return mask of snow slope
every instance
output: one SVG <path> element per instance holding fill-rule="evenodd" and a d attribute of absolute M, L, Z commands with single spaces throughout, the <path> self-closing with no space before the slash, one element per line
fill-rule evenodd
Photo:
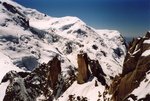
<path fill-rule="evenodd" d="M 11 70 L 22 71 L 24 71 L 14 65 L 9 57 L 0 52 L 0 58 L 1 56 L 0 61 L 0 68 L 1 72 L 0 73 L 0 82 L 1 82 L 2 78 L 6 75 L 5 74 Z M 5 91 L 9 83 L 10 82 L 6 82 L 6 83 L 0 83 L 0 97 L 0 101 L 2 101 L 5 94 Z"/>
<path fill-rule="evenodd" d="M 98 60 L 103 70 L 106 75 L 107 84 L 109 85 L 111 83 L 110 78 L 121 73 L 122 69 L 123 62 L 126 50 L 123 38 L 118 31 L 112 30 L 98 30 L 91 27 L 87 25 L 77 17 L 73 17 L 69 16 L 59 18 L 51 17 L 45 14 L 41 13 L 34 9 L 26 8 L 10 0 L 0 0 L 0 41 L 0 56 L 5 58 L 1 58 L 1 62 L 0 67 L 1 68 L 0 81 L 5 74 L 5 73 L 11 70 L 17 70 L 15 71 L 26 70 L 31 71 L 41 63 L 46 62 L 46 63 L 54 57 L 54 56 L 59 55 L 62 62 L 62 73 L 64 76 L 64 78 L 68 78 L 68 72 L 70 68 L 75 69 L 77 68 L 77 54 L 81 52 L 81 51 L 86 52 L 91 59 Z M 87 83 L 82 86 L 75 83 L 68 90 L 66 90 L 72 94 L 76 94 L 79 92 L 71 92 L 75 90 L 74 86 L 78 86 L 78 89 L 82 88 L 85 92 L 87 88 L 92 92 L 97 92 L 100 88 L 102 92 L 104 88 L 98 81 L 99 86 L 96 88 L 93 87 L 93 83 L 95 79 L 91 80 L 93 81 Z M 83 94 L 83 96 L 90 98 L 91 93 Z M 68 96 L 66 91 L 64 94 L 66 96 Z M 0 92 L 4 92 L 1 89 Z M 67 98 L 60 98 L 63 99 Z"/>
<path fill-rule="evenodd" d="M 59 101 L 67 101 L 69 97 L 69 95 L 74 95 L 72 96 L 76 98 L 74 99 L 77 99 L 77 97 L 82 97 L 80 98 L 85 97 L 86 97 L 88 101 L 95 101 L 97 99 L 103 100 L 103 99 L 102 95 L 100 98 L 99 94 L 100 92 L 104 92 L 105 88 L 105 87 L 101 85 L 95 77 L 93 80 L 88 82 L 81 85 L 79 84 L 75 81 L 70 88 L 67 89 L 67 91 L 64 91 L 66 92 L 62 95 L 61 96 L 58 100 Z M 97 81 L 98 83 L 97 85 L 99 86 L 95 86 L 95 82 Z"/>
<path fill-rule="evenodd" d="M 146 74 L 146 76 L 144 80 L 140 83 L 139 87 L 137 87 L 137 88 L 133 90 L 131 94 L 132 94 L 136 96 L 137 96 L 137 100 L 138 100 L 145 97 L 150 94 L 150 89 L 149 91 L 150 87 L 150 72 L 149 70 Z"/>

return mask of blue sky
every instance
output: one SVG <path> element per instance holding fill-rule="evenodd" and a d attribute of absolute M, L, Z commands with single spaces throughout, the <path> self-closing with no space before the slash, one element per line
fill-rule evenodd
<path fill-rule="evenodd" d="M 121 32 L 123 36 L 128 37 L 133 37 L 137 36 L 144 35 L 146 31 L 150 30 L 150 0 L 13 0 L 15 1 L 26 7 L 32 8 L 36 9 L 53 17 L 73 16 L 77 16 L 78 17 L 86 23 L 91 26 L 98 29 L 112 29 L 117 30 Z"/>

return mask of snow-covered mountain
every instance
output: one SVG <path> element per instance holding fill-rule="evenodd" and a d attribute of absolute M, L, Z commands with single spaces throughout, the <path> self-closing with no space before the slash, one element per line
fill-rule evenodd
<path fill-rule="evenodd" d="M 60 60 L 60 67 L 54 78 L 53 75 L 49 76 L 53 78 L 57 81 L 53 84 L 57 84 L 60 88 L 55 91 L 50 84 L 50 88 L 46 88 L 51 92 L 52 100 L 66 101 L 71 98 L 80 99 L 88 99 L 89 101 L 93 101 L 99 99 L 103 100 L 105 96 L 100 96 L 104 92 L 106 84 L 108 87 L 111 83 L 111 79 L 118 75 L 122 72 L 123 61 L 126 54 L 126 48 L 125 43 L 123 38 L 118 31 L 105 29 L 103 30 L 98 30 L 91 27 L 78 18 L 69 16 L 65 17 L 58 18 L 49 16 L 45 14 L 41 13 L 34 9 L 26 8 L 12 1 L 8 0 L 0 0 L 0 57 L 1 55 L 0 64 L 0 80 L 4 81 L 0 85 L 0 100 L 3 100 L 3 98 L 7 101 L 8 100 L 6 96 L 9 96 L 8 93 L 12 93 L 16 90 L 14 84 L 17 82 L 20 85 L 18 89 L 20 89 L 19 93 L 16 91 L 16 94 L 18 94 L 18 98 L 13 97 L 8 101 L 20 99 L 24 101 L 31 101 L 49 98 L 43 94 L 45 90 L 34 90 L 38 88 L 27 87 L 31 84 L 35 83 L 38 87 L 42 85 L 41 82 L 47 83 L 46 80 L 48 79 L 47 74 L 50 67 L 51 73 L 52 72 L 56 72 L 55 69 L 51 69 L 52 67 L 57 69 L 58 65 L 57 67 L 53 58 L 57 57 L 58 64 Z M 98 61 L 95 65 L 99 64 L 98 68 L 102 67 L 101 68 L 105 75 L 103 77 L 106 82 L 104 86 L 98 79 L 90 70 L 90 75 L 95 77 L 88 77 L 88 81 L 83 84 L 77 84 L 76 77 L 78 73 L 78 67 L 79 65 L 77 55 L 83 53 L 87 54 L 90 61 Z M 38 77 L 40 81 L 40 84 L 33 82 L 29 82 L 27 80 L 36 81 Z M 88 67 L 92 67 L 93 62 L 86 64 Z M 31 91 L 33 94 L 33 90 L 35 94 L 34 96 L 30 96 Z M 40 78 L 44 75 L 44 81 Z M 71 83 L 67 83 L 70 81 L 70 78 L 74 78 L 74 79 L 71 79 Z M 11 70 L 16 70 L 8 73 L 7 72 Z M 41 65 L 43 62 L 48 64 Z M 39 71 L 43 72 L 39 75 Z M 63 83 L 60 83 L 62 79 Z M 6 95 L 4 94 L 6 89 Z M 42 93 L 37 93 L 39 91 Z M 59 73 L 59 69 L 61 70 Z M 97 85 L 95 88 L 95 84 Z M 10 90 L 8 89 L 13 88 Z M 21 98 L 19 97 L 24 96 Z"/>

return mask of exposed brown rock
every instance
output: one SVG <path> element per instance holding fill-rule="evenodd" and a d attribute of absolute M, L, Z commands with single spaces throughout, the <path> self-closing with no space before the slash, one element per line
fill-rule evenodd
<path fill-rule="evenodd" d="M 146 50 L 150 49 L 150 44 L 146 44 L 142 42 L 144 42 L 144 40 L 150 39 L 149 33 L 148 35 L 147 33 L 146 37 L 135 39 L 130 44 L 128 48 L 128 51 L 124 61 L 123 70 L 121 76 L 115 78 L 113 82 L 110 87 L 109 92 L 109 93 L 113 95 L 112 98 L 113 101 L 127 101 L 128 94 L 130 94 L 134 89 L 138 87 L 140 83 L 144 78 L 146 74 L 147 71 L 150 70 L 150 55 L 148 56 L 142 56 L 142 53 Z"/>
<path fill-rule="evenodd" d="M 43 77 L 41 78 L 43 78 L 45 82 L 41 88 L 44 94 L 47 99 L 46 101 L 53 101 L 51 100 L 55 98 L 54 97 L 57 99 L 62 93 L 63 92 L 75 81 L 75 76 L 74 72 L 75 72 L 73 69 L 73 67 L 67 67 L 70 68 L 68 75 L 70 76 L 69 78 L 64 80 L 63 76 L 61 74 L 61 62 L 58 58 L 58 56 L 55 56 L 55 57 L 46 64 L 46 63 L 41 64 L 39 68 L 37 68 L 32 72 L 34 72 L 39 75 Z"/>
<path fill-rule="evenodd" d="M 90 77 L 91 76 L 93 76 L 97 77 L 99 82 L 101 82 L 102 85 L 106 85 L 106 81 L 104 77 L 105 75 L 106 77 L 106 75 L 103 71 L 100 64 L 99 64 L 98 60 L 92 60 L 88 57 L 86 53 L 81 53 L 83 54 L 78 54 L 78 58 L 77 56 L 78 62 L 78 72 L 77 81 L 79 84 L 83 84 L 83 83 L 87 82 Z"/>
<path fill-rule="evenodd" d="M 88 67 L 88 58 L 86 53 L 82 53 L 84 54 L 78 54 L 77 57 L 78 67 L 78 71 L 77 82 L 80 84 L 82 84 L 88 81 L 90 74 Z"/>
<path fill-rule="evenodd" d="M 48 66 L 50 67 L 48 71 L 48 82 L 50 82 L 50 87 L 53 89 L 55 89 L 55 87 L 58 81 L 58 76 L 60 75 L 61 71 L 61 63 L 59 59 L 58 61 L 58 57 L 54 57 L 53 60 L 48 62 Z"/>
<path fill-rule="evenodd" d="M 132 46 L 129 46 L 127 54 L 124 61 L 123 68 L 122 76 L 123 76 L 128 73 L 133 71 L 136 67 L 137 62 L 139 59 L 142 53 L 142 51 L 138 51 L 138 49 L 141 49 L 143 44 L 141 43 L 143 43 L 143 39 L 138 39 L 140 40 L 136 39 L 133 39 L 133 41 L 131 45 Z M 132 54 L 136 51 L 138 52 L 136 54 Z"/>

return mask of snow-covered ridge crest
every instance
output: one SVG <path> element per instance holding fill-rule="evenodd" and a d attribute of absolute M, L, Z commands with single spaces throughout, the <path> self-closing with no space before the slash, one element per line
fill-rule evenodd
<path fill-rule="evenodd" d="M 71 25 L 75 24 L 75 23 L 79 25 L 78 27 L 80 27 L 82 25 L 86 25 L 84 22 L 79 19 L 80 18 L 69 16 L 65 16 L 67 17 L 53 18 L 52 17 L 48 19 L 47 18 L 41 19 L 37 19 L 39 20 L 32 18 L 30 20 L 30 25 L 36 28 L 41 29 L 48 29 L 52 27 L 53 28 L 57 28 L 55 29 L 59 28 L 64 27 L 64 29 L 67 29 L 67 27 L 71 27 Z M 42 25 L 44 26 L 41 26 Z"/>

